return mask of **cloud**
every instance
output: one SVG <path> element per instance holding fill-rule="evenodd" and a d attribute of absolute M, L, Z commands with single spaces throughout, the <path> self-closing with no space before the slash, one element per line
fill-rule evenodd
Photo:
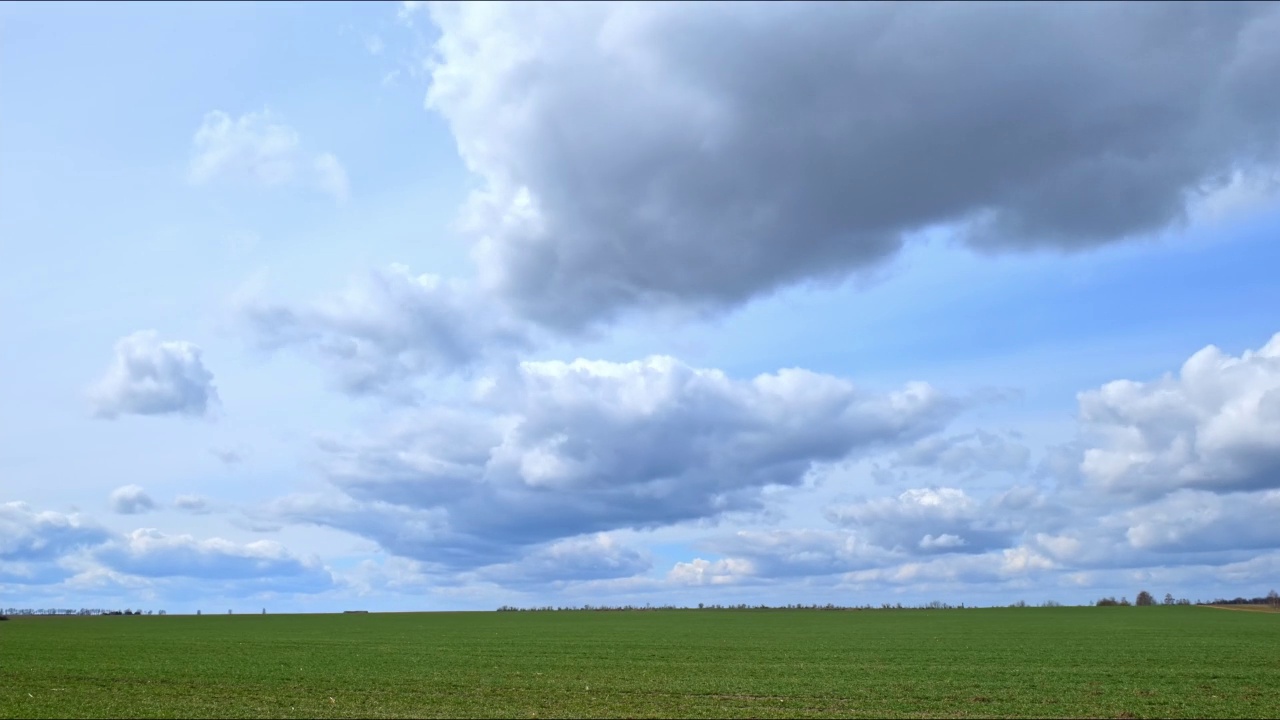
<path fill-rule="evenodd" d="M 88 392 L 96 417 L 111 419 L 123 414 L 152 415 L 177 414 L 192 416 L 205 415 L 218 398 L 211 373 L 203 366 L 201 349 L 192 343 L 183 341 L 161 341 L 154 330 L 137 331 L 121 339 L 115 344 L 115 360 L 106 373 Z"/>
<path fill-rule="evenodd" d="M 192 184 L 201 185 L 219 181 L 241 182 L 269 188 L 299 183 L 308 184 L 329 195 L 339 202 L 344 202 L 350 193 L 345 169 L 332 153 L 309 154 L 303 150 L 299 134 L 269 111 L 245 113 L 234 121 L 226 112 L 214 111 L 207 114 L 194 137 L 188 179 Z"/>
<path fill-rule="evenodd" d="M 896 454 L 891 464 L 897 468 L 920 468 L 936 470 L 955 476 L 964 474 L 983 475 L 998 472 L 1017 474 L 1027 469 L 1031 451 L 1024 445 L 993 433 L 979 430 L 972 433 L 955 436 L 936 435 L 924 438 L 901 450 Z"/>
<path fill-rule="evenodd" d="M 980 502 L 960 488 L 910 488 L 895 497 L 878 498 L 834 507 L 828 510 L 828 517 L 837 524 L 856 529 L 860 537 L 880 547 L 901 552 L 925 554 L 955 552 L 977 553 L 1009 546 L 1028 519 L 1028 509 L 1020 494 L 1000 495 L 987 502 Z M 1014 498 L 1013 507 L 1005 507 L 1006 498 Z"/>
<path fill-rule="evenodd" d="M 332 578 L 318 560 L 300 558 L 290 553 L 279 543 L 264 540 L 241 544 L 217 538 L 201 540 L 188 535 L 167 535 L 154 529 L 138 529 L 95 551 L 95 558 L 116 572 L 148 578 L 167 578 L 180 577 L 210 580 L 243 580 L 266 579 L 288 582 L 289 587 L 310 587 L 318 582 L 331 584 Z"/>
<path fill-rule="evenodd" d="M 323 153 L 315 157 L 312 164 L 316 184 L 320 190 L 330 195 L 340 202 L 344 202 L 348 199 L 350 192 L 350 184 L 345 170 L 338 159 L 332 153 Z"/>
<path fill-rule="evenodd" d="M 1031 548 L 1019 546 L 975 555 L 952 555 L 928 560 L 916 561 L 852 571 L 843 577 L 848 583 L 876 583 L 891 586 L 919 586 L 938 583 L 958 583 L 969 584 L 1006 582 L 1035 576 L 1062 568 L 1058 563 Z"/>
<path fill-rule="evenodd" d="M 1079 395 L 1081 439 L 1078 445 L 1079 476 L 1087 485 L 1110 493 L 1152 497 L 1186 487 L 1221 492 L 1280 488 L 1280 333 L 1258 351 L 1246 351 L 1237 358 L 1210 345 L 1191 356 L 1178 372 L 1150 382 L 1118 380 Z"/>
<path fill-rule="evenodd" d="M 725 563 L 731 563 L 735 576 L 751 575 L 763 578 L 787 578 L 830 575 L 873 566 L 892 560 L 892 555 L 881 548 L 874 547 L 856 534 L 837 530 L 797 529 L 766 530 L 741 530 L 730 536 L 712 540 L 707 544 L 714 550 L 726 556 Z"/>
<path fill-rule="evenodd" d="M 1280 547 L 1280 531 L 1271 519 L 1280 507 L 1280 490 L 1223 494 L 1204 490 L 1180 489 L 1155 500 L 1130 507 L 1119 507 L 1092 517 L 1082 510 L 1074 521 L 1051 532 L 1028 532 L 1028 546 L 1070 567 L 1081 569 L 1138 568 L 1159 566 L 1200 565 L 1210 567 L 1243 561 L 1261 551 Z"/>
<path fill-rule="evenodd" d="M 209 498 L 198 495 L 187 494 L 176 496 L 173 504 L 175 508 L 194 514 L 207 514 L 211 511 Z"/>
<path fill-rule="evenodd" d="M 340 499 L 292 498 L 277 503 L 271 511 L 280 519 L 336 526 L 375 540 L 391 553 L 462 569 L 509 561 L 521 547 L 620 528 L 649 528 L 761 509 L 766 488 L 801 484 L 814 464 L 897 446 L 943 428 L 966 404 L 921 382 L 887 393 L 866 392 L 844 379 L 793 368 L 738 381 L 719 371 L 689 367 L 668 356 L 628 363 L 580 360 L 521 363 L 515 376 L 497 380 L 478 401 L 485 411 L 428 409 L 405 413 L 382 437 L 325 444 L 329 477 L 346 496 Z"/>
<path fill-rule="evenodd" d="M 410 382 L 419 375 L 442 375 L 474 367 L 530 345 L 528 331 L 467 285 L 428 274 L 415 276 L 403 265 L 392 265 L 354 280 L 341 295 L 299 308 L 268 302 L 253 296 L 241 297 L 239 310 L 257 344 L 265 349 L 302 348 L 323 360 L 336 371 L 340 389 L 352 394 L 414 395 Z"/>
<path fill-rule="evenodd" d="M 939 226 L 955 227 L 968 244 L 985 252 L 1046 248 L 1073 251 L 1160 231 L 1186 222 L 1188 204 L 1226 188 L 1239 173 L 1270 178 L 1280 156 L 1280 104 L 1271 87 L 1280 59 L 1270 39 L 1280 32 L 1280 8 L 1270 4 L 992 5 L 980 11 L 946 3 L 546 4 L 432 4 L 428 9 L 440 31 L 427 103 L 448 121 L 466 165 L 484 181 L 465 210 L 483 283 L 527 317 L 558 328 L 581 328 L 635 307 L 725 308 L 795 282 L 842 279 L 890 259 L 915 232 Z"/>
<path fill-rule="evenodd" d="M 235 465 L 243 462 L 243 456 L 240 451 L 230 448 L 213 448 L 209 451 L 219 460 L 226 465 Z"/>
<path fill-rule="evenodd" d="M 474 573 L 475 579 L 491 581 L 507 587 L 536 586 L 551 583 L 578 582 L 592 580 L 632 577 L 651 569 L 652 561 L 646 554 L 624 545 L 604 533 L 591 536 L 567 539 L 548 544 L 529 553 L 516 562 L 487 566 Z"/>
<path fill-rule="evenodd" d="M 130 484 L 116 489 L 110 494 L 110 504 L 113 512 L 120 514 L 140 514 L 154 510 L 156 506 L 153 500 L 147 495 L 142 487 L 134 484 Z"/>
<path fill-rule="evenodd" d="M 27 562 L 56 560 L 65 554 L 81 549 L 100 545 L 109 539 L 109 533 L 78 514 L 64 514 L 51 511 L 37 512 L 25 503 L 19 502 L 0 503 L 0 561 Z"/>
<path fill-rule="evenodd" d="M 696 558 L 689 562 L 677 562 L 667 575 L 666 579 L 670 584 L 695 586 L 708 585 L 719 586 L 736 584 L 754 575 L 754 569 L 750 562 L 739 559 L 723 559 L 712 561 Z"/>

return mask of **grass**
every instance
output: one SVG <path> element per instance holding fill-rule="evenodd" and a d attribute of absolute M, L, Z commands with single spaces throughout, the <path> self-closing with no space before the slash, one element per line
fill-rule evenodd
<path fill-rule="evenodd" d="M 702 611 L 93 617 L 18 617 L 0 625 L 0 717 L 1016 717 L 1280 717 L 1280 616 L 1192 607 L 874 611 Z"/>

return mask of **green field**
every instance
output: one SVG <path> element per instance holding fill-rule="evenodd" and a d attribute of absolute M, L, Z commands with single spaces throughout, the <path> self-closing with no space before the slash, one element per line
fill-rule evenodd
<path fill-rule="evenodd" d="M 645 717 L 931 716 L 936 717 L 1280 717 L 1280 614 L 1183 607 L 867 611 L 684 611 L 96 617 L 20 617 L 0 624 L 0 716 L 5 717 Z"/>

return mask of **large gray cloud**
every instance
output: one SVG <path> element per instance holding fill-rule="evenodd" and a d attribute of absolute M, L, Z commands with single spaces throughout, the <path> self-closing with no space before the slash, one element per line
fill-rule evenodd
<path fill-rule="evenodd" d="M 718 371 L 692 368 L 666 356 L 628 363 L 593 361 L 522 363 L 517 374 L 490 387 L 480 403 L 489 409 L 483 413 L 423 411 L 390 428 L 382 439 L 327 443 L 331 480 L 348 496 L 339 502 L 293 498 L 273 508 L 278 517 L 336 526 L 370 537 L 395 554 L 465 569 L 509 560 L 520 547 L 619 528 L 649 528 L 759 508 L 765 487 L 799 485 L 814 464 L 904 444 L 944 427 L 966 404 L 920 382 L 886 394 L 863 391 L 844 379 L 797 369 L 737 381 Z"/>
<path fill-rule="evenodd" d="M 212 375 L 203 365 L 201 348 L 191 343 L 183 341 L 162 341 L 154 330 L 137 331 L 121 339 L 115 344 L 115 360 L 105 374 L 90 390 L 89 396 L 96 416 L 109 419 L 125 414 L 150 415 L 179 414 L 196 416 L 206 414 L 218 398 Z"/>
<path fill-rule="evenodd" d="M 1272 174 L 1280 151 L 1280 98 L 1273 85 L 1280 68 L 1280 5 L 1250 3 L 890 4 L 798 3 L 535 3 L 432 5 L 430 14 L 440 30 L 427 104 L 447 118 L 466 164 L 485 181 L 466 209 L 483 281 L 527 317 L 561 328 L 578 328 L 641 304 L 720 308 L 805 278 L 840 278 L 891 257 L 911 232 L 941 224 L 956 225 L 970 244 L 983 250 L 1040 248 L 1079 249 L 1155 231 L 1183 221 L 1188 203 L 1245 173 Z"/>

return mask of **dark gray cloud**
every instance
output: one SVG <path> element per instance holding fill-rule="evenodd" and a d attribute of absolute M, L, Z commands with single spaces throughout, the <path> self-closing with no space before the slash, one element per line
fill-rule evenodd
<path fill-rule="evenodd" d="M 483 282 L 525 316 L 551 326 L 577 329 L 641 304 L 720 309 L 803 279 L 842 278 L 892 257 L 912 232 L 942 224 L 957 226 L 968 244 L 986 251 L 1040 249 L 1078 250 L 1160 230 L 1185 220 L 1188 203 L 1223 186 L 1239 173 L 1272 173 L 1280 154 L 1280 100 L 1272 87 L 1280 68 L 1280 6 L 1263 3 L 793 3 L 723 3 L 435 5 L 430 12 L 441 33 L 427 103 L 449 121 L 463 159 L 485 182 L 465 209 Z"/>
<path fill-rule="evenodd" d="M 616 528 L 650 528 L 760 508 L 765 487 L 799 485 L 814 464 L 901 445 L 943 428 L 967 403 L 919 382 L 890 393 L 869 393 L 840 378 L 797 369 L 736 381 L 717 371 L 692 368 L 664 356 L 637 362 L 525 362 L 517 375 L 489 388 L 482 413 L 420 411 L 392 428 L 384 438 L 326 445 L 331 479 L 348 497 L 338 502 L 295 499 L 280 502 L 273 511 L 279 518 L 337 526 L 372 538 L 392 553 L 465 569 L 512 560 L 519 548 Z"/>
<path fill-rule="evenodd" d="M 194 416 L 205 415 L 218 399 L 212 373 L 205 368 L 200 348 L 186 341 L 161 341 L 156 331 L 146 330 L 134 333 L 119 340 L 115 346 L 115 359 L 108 371 L 90 390 L 90 398 L 96 417 L 111 419 L 123 414 L 152 415 L 177 414 Z"/>
<path fill-rule="evenodd" d="M 111 493 L 109 500 L 112 511 L 119 514 L 139 514 L 148 512 L 156 508 L 156 504 L 143 488 L 137 485 L 132 484 L 118 488 Z"/>

